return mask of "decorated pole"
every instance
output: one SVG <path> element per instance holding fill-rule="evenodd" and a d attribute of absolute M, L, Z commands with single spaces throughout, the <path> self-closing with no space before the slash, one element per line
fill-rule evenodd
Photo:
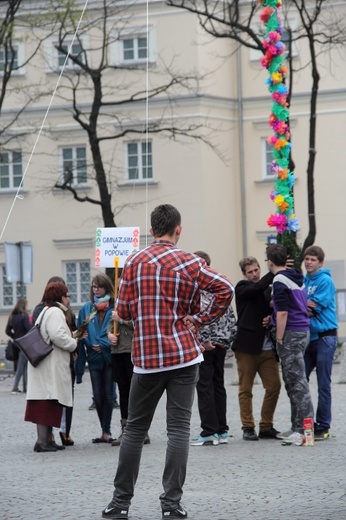
<path fill-rule="evenodd" d="M 273 160 L 270 167 L 276 178 L 275 184 L 270 196 L 276 206 L 276 212 L 270 215 L 267 221 L 268 226 L 275 228 L 278 234 L 278 242 L 288 246 L 295 244 L 294 248 L 288 247 L 290 255 L 295 258 L 298 247 L 295 241 L 295 233 L 299 228 L 299 224 L 295 214 L 293 189 L 295 178 L 293 171 L 290 171 L 290 154 L 291 150 L 289 120 L 289 108 L 287 100 L 289 92 L 286 82 L 287 71 L 284 55 L 286 47 L 282 40 L 283 28 L 281 24 L 280 13 L 282 0 L 258 0 L 263 6 L 260 17 L 265 26 L 265 34 L 263 42 L 265 53 L 261 60 L 261 65 L 267 69 L 269 76 L 266 82 L 272 99 L 272 107 L 268 122 L 273 131 L 273 135 L 269 136 L 266 142 L 273 147 Z"/>

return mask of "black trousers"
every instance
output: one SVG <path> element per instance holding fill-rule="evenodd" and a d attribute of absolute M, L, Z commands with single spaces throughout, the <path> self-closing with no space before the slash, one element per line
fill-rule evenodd
<path fill-rule="evenodd" d="M 202 430 L 201 435 L 206 436 L 216 433 L 220 434 L 228 431 L 228 427 L 226 417 L 227 397 L 224 385 L 224 366 L 226 350 L 218 346 L 212 350 L 203 352 L 204 360 L 200 365 L 199 372 L 199 379 L 197 384 L 198 404 Z"/>
<path fill-rule="evenodd" d="M 117 354 L 112 354 L 112 372 L 113 380 L 117 383 L 119 392 L 120 407 L 121 419 L 128 419 L 128 405 L 131 381 L 133 373 L 133 365 L 131 359 L 131 353 L 121 353 Z"/>

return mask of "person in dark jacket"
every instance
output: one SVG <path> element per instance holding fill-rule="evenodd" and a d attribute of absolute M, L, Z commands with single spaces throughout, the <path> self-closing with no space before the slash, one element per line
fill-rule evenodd
<path fill-rule="evenodd" d="M 24 299 L 19 299 L 9 317 L 5 332 L 10 337 L 14 340 L 23 336 L 32 328 L 32 323 L 31 323 L 26 309 L 27 305 L 27 301 Z M 22 377 L 23 379 L 23 391 L 26 392 L 27 382 L 27 359 L 23 353 L 19 349 L 15 344 L 14 347 L 18 352 L 18 361 L 15 368 L 16 369 L 13 387 L 12 390 L 12 394 L 20 393 L 18 386 Z"/>
<path fill-rule="evenodd" d="M 239 391 L 238 395 L 244 440 L 253 441 L 260 439 L 274 438 L 279 433 L 273 426 L 274 414 L 279 396 L 281 385 L 278 361 L 270 335 L 269 326 L 269 318 L 272 312 L 270 305 L 270 285 L 273 279 L 273 274 L 269 272 L 261 278 L 261 271 L 257 259 L 253 257 L 242 258 L 239 263 L 244 279 L 235 286 L 235 295 L 238 318 L 237 327 L 237 334 L 232 346 L 235 353 L 239 378 Z M 259 436 L 255 430 L 255 423 L 253 415 L 252 396 L 252 389 L 257 372 L 261 378 L 265 393 L 261 410 L 261 417 L 259 425 Z"/>
<path fill-rule="evenodd" d="M 203 446 L 225 444 L 228 442 L 228 434 L 229 428 L 227 424 L 227 395 L 224 383 L 224 369 L 226 354 L 227 350 L 230 348 L 236 332 L 236 321 L 231 304 L 221 318 L 208 325 L 201 327 L 198 332 L 198 338 L 201 344 L 204 349 L 203 354 L 204 360 L 199 367 L 199 379 L 196 386 L 198 399 L 198 406 L 201 423 L 201 433 L 191 440 L 190 445 L 195 446 Z M 195 254 L 206 261 L 207 265 L 210 266 L 211 262 L 210 256 L 205 251 L 196 251 Z M 206 307 L 210 304 L 211 296 L 205 291 L 201 296 L 201 304 Z"/>

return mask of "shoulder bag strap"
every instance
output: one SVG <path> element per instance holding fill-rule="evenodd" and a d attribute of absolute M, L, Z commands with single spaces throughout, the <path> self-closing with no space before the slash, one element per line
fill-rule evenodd
<path fill-rule="evenodd" d="M 49 308 L 50 307 L 46 307 L 43 312 L 42 315 L 40 322 L 37 323 L 37 326 L 40 331 L 40 329 L 41 323 L 44 315 L 45 313 Z"/>

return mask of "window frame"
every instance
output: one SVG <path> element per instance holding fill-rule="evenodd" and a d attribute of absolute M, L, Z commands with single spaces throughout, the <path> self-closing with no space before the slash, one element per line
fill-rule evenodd
<path fill-rule="evenodd" d="M 70 55 L 81 54 L 81 61 L 85 64 L 85 58 L 83 48 L 80 44 L 78 40 L 73 42 Z M 56 47 L 57 57 L 57 70 L 61 71 L 65 63 L 66 55 L 60 51 Z M 74 70 L 81 68 L 73 62 L 69 55 L 65 66 L 65 70 Z M 69 42 L 68 40 L 61 46 L 65 48 L 67 52 L 70 47 L 72 42 L 72 38 Z M 78 46 L 78 53 L 73 52 L 73 48 Z M 60 57 L 62 62 L 60 65 Z"/>
<path fill-rule="evenodd" d="M 275 179 L 275 175 L 274 173 L 270 173 L 270 166 L 273 160 L 273 148 L 269 145 L 267 141 L 267 137 L 261 137 L 261 163 L 262 179 L 268 180 L 269 179 Z M 269 153 L 270 155 L 270 162 L 268 159 Z"/>
<path fill-rule="evenodd" d="M 7 311 L 12 310 L 19 298 L 27 298 L 27 289 L 26 284 L 23 284 L 23 295 L 22 293 L 21 286 L 22 284 L 18 282 L 12 282 L 14 283 L 7 282 L 6 277 L 6 264 L 0 264 L 0 311 Z M 12 296 L 4 296 L 4 287 L 12 288 Z M 4 304 L 4 300 L 8 297 L 11 298 L 11 302 L 7 305 Z"/>
<path fill-rule="evenodd" d="M 126 28 L 121 31 L 114 31 L 112 35 L 113 41 L 110 46 L 110 61 L 113 66 L 123 66 L 127 67 L 145 65 L 147 61 L 151 64 L 156 63 L 157 59 L 156 30 L 155 26 L 136 26 L 138 27 Z M 136 42 L 135 48 L 136 46 L 137 52 L 132 60 L 124 58 L 123 42 L 126 40 L 132 40 Z M 147 38 L 147 55 L 144 59 L 138 57 L 138 40 L 142 38 Z"/>
<path fill-rule="evenodd" d="M 11 72 L 11 77 L 14 76 L 21 76 L 25 75 L 26 69 L 25 64 L 24 66 L 25 60 L 25 43 L 21 41 L 17 40 L 15 41 L 14 41 L 12 45 L 14 49 L 17 54 L 17 65 L 12 64 L 14 68 L 15 67 Z M 1 78 L 4 74 L 4 69 L 3 71 L 0 67 L 0 76 Z M 4 45 L 0 46 L 0 51 L 4 49 Z"/>
<path fill-rule="evenodd" d="M 22 150 L 8 150 L 4 149 L 3 151 L 0 151 L 0 188 L 0 192 L 13 191 L 18 189 L 23 179 L 23 155 Z M 1 158 L 4 154 L 8 154 L 12 158 L 6 163 L 9 167 L 9 176 L 8 174 L 9 182 L 9 186 L 5 187 L 1 187 L 2 181 L 2 176 L 1 172 L 3 163 L 1 160 Z M 15 175 L 14 174 L 14 168 L 15 164 L 20 164 L 21 172 L 20 179 L 18 185 L 15 185 L 14 182 Z M 14 154 L 20 154 L 20 163 L 14 163 L 13 158 Z"/>
<path fill-rule="evenodd" d="M 59 178 L 63 184 L 65 180 L 65 170 L 64 166 L 65 162 L 64 157 L 64 151 L 68 150 L 72 150 L 72 170 L 73 178 L 71 184 L 74 188 L 85 187 L 89 185 L 88 180 L 88 174 L 87 151 L 87 146 L 83 144 L 79 145 L 63 145 L 59 146 Z M 78 163 L 77 150 L 80 149 L 85 149 L 85 182 L 78 182 Z"/>
<path fill-rule="evenodd" d="M 89 295 L 92 276 L 91 275 L 91 263 L 90 259 L 73 259 L 69 260 L 64 260 L 62 263 L 62 267 L 63 277 L 69 290 L 71 307 L 75 308 L 79 308 L 85 303 L 89 300 Z M 82 284 L 87 282 L 81 280 L 81 276 L 85 271 L 81 271 L 81 264 L 89 264 L 89 272 L 88 270 L 89 279 L 87 283 L 88 289 L 85 291 L 86 299 L 83 299 L 82 295 L 83 293 Z M 75 264 L 76 268 L 75 275 L 76 273 L 76 278 L 75 282 L 76 287 L 76 291 L 74 291 L 73 284 L 69 278 L 70 274 L 67 270 L 67 264 Z M 76 294 L 76 299 L 73 298 L 74 294 Z"/>
<path fill-rule="evenodd" d="M 125 168 L 125 181 L 131 183 L 150 183 L 154 182 L 153 155 L 153 145 L 152 140 L 132 140 L 124 142 Z M 136 155 L 138 159 L 139 165 L 137 165 L 137 170 L 139 174 L 137 178 L 130 178 L 130 170 L 135 168 L 129 164 L 129 160 L 130 156 L 129 151 L 129 146 L 136 145 L 137 147 L 137 153 Z M 149 167 L 144 165 L 145 152 L 143 152 L 143 145 L 150 147 L 150 153 L 146 155 L 150 158 L 149 163 Z M 144 177 L 143 172 L 145 168 L 149 168 L 151 171 L 151 177 Z M 141 150 L 138 154 L 138 149 L 139 145 Z"/>
<path fill-rule="evenodd" d="M 258 61 L 263 57 L 263 53 L 259 50 L 250 48 L 250 61 L 253 62 Z M 290 19 L 283 28 L 284 31 L 287 32 L 287 24 L 291 29 L 294 34 L 298 27 L 296 19 Z M 264 40 L 264 27 L 260 24 L 256 24 L 254 27 L 254 31 Z M 297 40 L 292 43 L 292 58 L 296 58 L 299 54 L 299 50 Z M 287 49 L 283 55 L 286 59 L 288 53 Z"/>
<path fill-rule="evenodd" d="M 46 73 L 54 73 L 61 72 L 63 65 L 59 65 L 59 57 L 60 53 L 56 46 L 58 42 L 56 37 L 50 36 L 44 43 L 45 69 Z M 88 35 L 83 35 L 79 37 L 79 39 L 74 41 L 74 45 L 79 45 L 84 51 L 84 53 L 87 53 L 88 45 Z M 66 64 L 65 70 L 74 72 L 72 71 L 76 70 L 81 71 L 82 69 L 76 65 L 69 59 Z M 72 41 L 72 37 L 64 39 L 63 46 L 69 48 Z M 83 59 L 84 63 L 86 61 Z"/>

